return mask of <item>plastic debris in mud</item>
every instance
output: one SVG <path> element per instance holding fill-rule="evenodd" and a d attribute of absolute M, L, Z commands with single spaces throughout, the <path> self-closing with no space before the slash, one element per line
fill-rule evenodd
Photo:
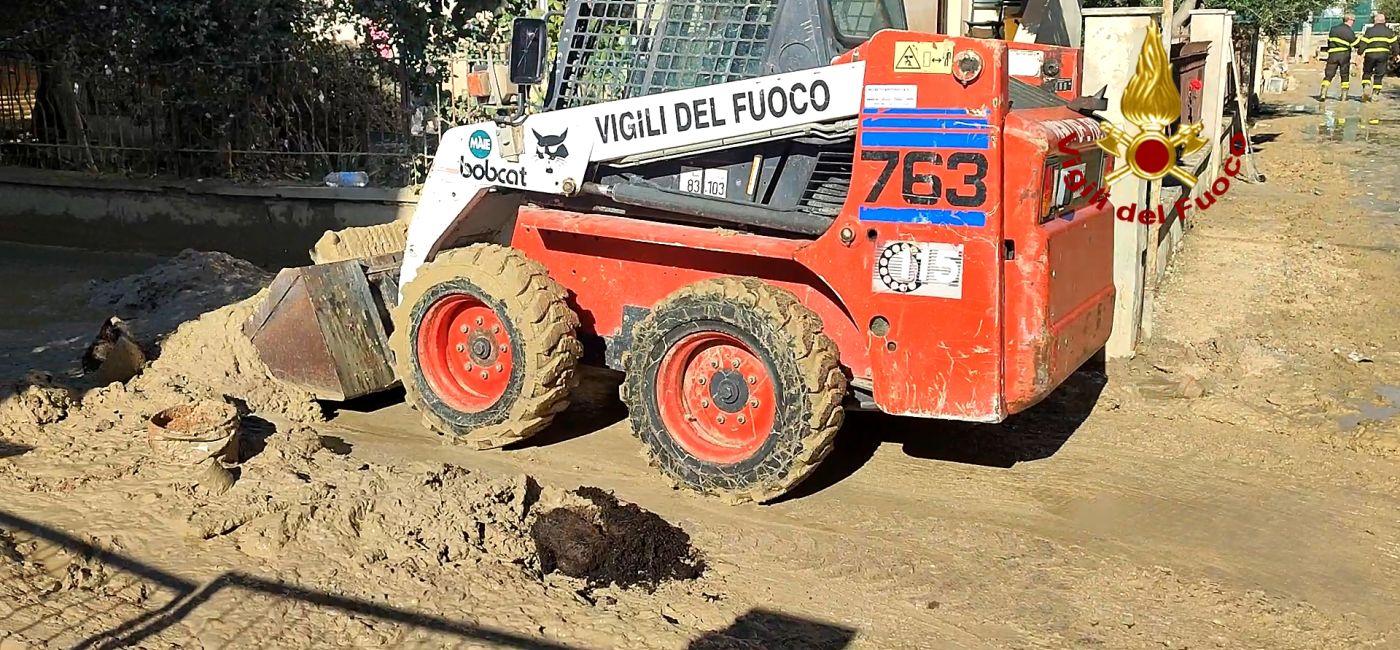
<path fill-rule="evenodd" d="M 201 468 L 194 482 L 215 495 L 222 494 L 234 484 L 234 476 L 222 463 L 237 463 L 239 418 L 237 409 L 227 401 L 205 400 L 198 402 L 179 405 L 163 410 L 150 418 L 147 424 L 147 442 L 154 455 L 171 465 Z"/>
<path fill-rule="evenodd" d="M 82 367 L 85 372 L 95 372 L 99 385 L 106 385 L 116 382 L 126 382 L 141 372 L 147 360 L 146 354 L 136 340 L 125 321 L 114 316 L 104 322 L 97 335 L 85 352 L 82 359 Z"/>

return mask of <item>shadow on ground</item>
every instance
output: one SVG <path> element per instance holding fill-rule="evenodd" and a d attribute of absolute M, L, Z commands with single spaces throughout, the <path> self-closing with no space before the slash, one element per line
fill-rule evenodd
<path fill-rule="evenodd" d="M 78 650 L 129 647 L 157 637 L 182 621 L 223 590 L 242 590 L 314 607 L 331 608 L 348 616 L 364 617 L 471 640 L 524 649 L 571 650 L 578 647 L 427 613 L 308 588 L 231 570 L 201 584 L 127 556 L 92 544 L 41 523 L 0 511 L 0 535 L 20 534 L 43 541 L 90 562 L 100 563 L 107 572 L 127 574 L 146 583 L 151 593 L 167 589 L 175 594 L 166 602 L 103 630 L 91 632 L 72 647 Z M 857 632 L 852 629 L 762 609 L 750 610 L 724 629 L 703 634 L 688 645 L 691 650 L 720 650 L 728 648 L 765 648 L 839 650 L 848 646 Z M 14 561 L 18 558 L 0 555 L 0 561 Z"/>
<path fill-rule="evenodd" d="M 619 387 L 622 381 L 623 373 L 596 366 L 583 366 L 578 370 L 581 374 L 579 385 L 571 395 L 569 408 L 552 422 L 546 429 L 511 448 L 524 448 L 548 446 L 583 436 L 625 420 L 628 415 L 628 410 L 619 397 Z"/>
<path fill-rule="evenodd" d="M 34 449 L 32 446 L 8 441 L 0 438 L 0 459 L 4 459 L 22 455 Z"/>
<path fill-rule="evenodd" d="M 988 424 L 893 416 L 870 412 L 849 412 L 831 454 L 810 478 L 780 501 L 811 496 L 850 477 L 871 459 L 882 444 L 898 444 L 909 457 L 1008 469 L 1018 464 L 1052 457 L 1087 419 L 1108 381 L 1101 363 L 1091 363 L 1072 375 L 1039 404 L 998 424 Z M 546 447 L 589 434 L 626 420 L 627 410 L 617 396 L 622 374 L 585 365 L 580 371 L 584 374 L 567 410 L 544 431 L 507 449 Z M 402 390 L 339 405 L 338 411 L 370 413 L 402 400 Z"/>
<path fill-rule="evenodd" d="M 812 476 L 781 500 L 802 498 L 822 491 L 850 477 L 872 458 L 880 446 L 887 444 L 900 445 L 904 453 L 915 458 L 1008 469 L 1019 463 L 1045 459 L 1054 455 L 1087 420 L 1108 381 L 1102 368 L 1087 367 L 1075 373 L 1040 403 L 997 424 L 989 424 L 892 416 L 873 412 L 850 412 L 831 454 Z"/>

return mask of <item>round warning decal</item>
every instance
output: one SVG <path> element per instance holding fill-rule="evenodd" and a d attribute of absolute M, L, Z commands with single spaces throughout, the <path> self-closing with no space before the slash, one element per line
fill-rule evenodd
<path fill-rule="evenodd" d="M 490 155 L 492 148 L 492 140 L 490 135 L 484 130 L 477 130 L 470 135 L 468 139 L 468 147 L 473 156 L 479 159 L 485 159 Z"/>
<path fill-rule="evenodd" d="M 921 263 L 918 246 L 909 242 L 896 242 L 885 247 L 877 262 L 877 274 L 884 285 L 895 292 L 908 293 L 917 290 L 922 284 L 920 269 Z"/>
<path fill-rule="evenodd" d="M 894 293 L 903 295 L 961 299 L 963 278 L 963 245 L 937 242 L 895 241 L 882 246 L 877 254 L 872 275 L 872 291 L 879 293 Z"/>

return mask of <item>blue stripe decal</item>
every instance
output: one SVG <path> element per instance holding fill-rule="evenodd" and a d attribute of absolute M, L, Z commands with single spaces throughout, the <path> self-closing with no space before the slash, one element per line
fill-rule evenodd
<path fill-rule="evenodd" d="M 971 115 L 971 110 L 964 108 L 865 108 L 862 112 L 870 115 L 877 114 L 900 115 Z"/>
<path fill-rule="evenodd" d="M 858 219 L 862 221 L 879 222 L 984 227 L 986 223 L 986 213 L 981 211 L 913 208 L 858 207 Z"/>
<path fill-rule="evenodd" d="M 921 148 L 925 149 L 946 148 L 969 149 L 989 149 L 989 133 L 967 132 L 957 132 L 947 133 L 923 131 L 863 131 L 860 138 L 861 147 Z"/>
<path fill-rule="evenodd" d="M 915 117 L 909 118 L 887 117 L 861 119 L 862 128 L 901 128 L 924 129 L 977 129 L 986 130 L 991 127 L 986 119 L 972 118 L 929 118 Z"/>

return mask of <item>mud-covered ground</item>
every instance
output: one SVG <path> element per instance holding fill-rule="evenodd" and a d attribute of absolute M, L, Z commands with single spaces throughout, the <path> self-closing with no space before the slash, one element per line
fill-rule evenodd
<path fill-rule="evenodd" d="M 562 648 L 1400 648 L 1400 299 L 1400 198 L 1392 149 L 1400 139 L 1400 97 L 1372 107 L 1338 102 L 1322 111 L 1298 92 L 1254 128 L 1265 184 L 1235 183 L 1219 205 L 1197 216 L 1157 302 L 1153 338 L 1133 360 L 1079 373 L 1046 403 L 997 427 L 852 414 L 833 460 L 794 497 L 770 506 L 731 507 L 672 491 L 645 465 L 615 399 L 615 377 L 592 372 L 572 409 L 534 443 L 508 451 L 475 452 L 444 445 L 390 398 L 325 409 L 268 381 L 234 333 L 246 304 L 206 314 L 169 334 L 149 369 L 126 385 L 67 394 L 39 386 L 5 393 L 0 437 L 0 647 L 439 647 Z M 234 485 L 220 494 L 201 474 L 151 456 L 143 418 L 177 401 L 235 396 L 247 411 Z M 146 276 L 93 287 L 75 277 L 62 296 L 106 296 L 88 331 L 113 312 L 155 337 L 169 326 L 167 313 L 215 297 Z M 252 294 L 264 278 L 225 259 L 218 274 L 246 279 L 217 305 Z M 17 376 L 14 351 L 54 337 L 24 329 L 0 349 Z M 619 548 L 613 529 L 645 531 L 623 560 L 590 549 Z M 535 544 L 540 531 L 587 542 L 540 555 Z M 606 573 L 602 581 L 545 572 L 561 562 Z M 121 297 L 144 286 L 149 298 L 125 306 Z M 1303 87 L 1316 88 L 1316 72 L 1302 71 Z"/>

